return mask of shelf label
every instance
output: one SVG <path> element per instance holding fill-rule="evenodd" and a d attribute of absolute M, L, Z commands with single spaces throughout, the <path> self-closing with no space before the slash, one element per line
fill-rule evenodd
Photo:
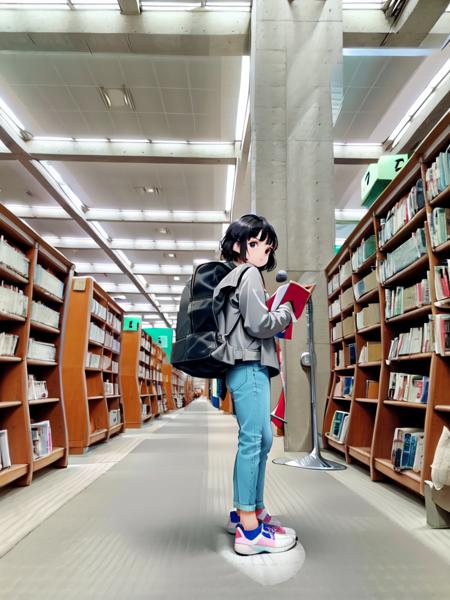
<path fill-rule="evenodd" d="M 126 331 L 139 331 L 141 323 L 141 318 L 137 317 L 124 317 L 124 321 L 123 330 Z"/>
<path fill-rule="evenodd" d="M 408 154 L 399 154 L 393 155 L 382 156 L 377 163 L 370 164 L 361 181 L 361 195 L 362 205 L 369 208 L 389 183 L 401 170 L 406 164 L 408 160 Z"/>

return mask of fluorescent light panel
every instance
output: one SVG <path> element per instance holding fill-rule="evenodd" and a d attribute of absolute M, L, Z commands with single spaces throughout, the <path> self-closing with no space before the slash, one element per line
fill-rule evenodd
<path fill-rule="evenodd" d="M 218 241 L 164 240 L 132 239 L 125 238 L 123 239 L 112 239 L 109 245 L 112 249 L 131 250 L 154 250 L 205 251 L 216 251 L 218 248 Z M 43 235 L 44 239 L 50 244 L 56 247 L 63 248 L 79 249 L 88 248 L 98 248 L 97 244 L 91 237 L 83 237 L 63 236 Z"/>
<path fill-rule="evenodd" d="M 435 92 L 449 76 L 450 72 L 450 59 L 448 59 L 441 69 L 438 72 L 430 81 L 427 86 L 416 99 L 387 140 L 392 141 L 392 147 L 395 147 L 410 127 L 415 117 L 422 111 L 432 98 Z"/>

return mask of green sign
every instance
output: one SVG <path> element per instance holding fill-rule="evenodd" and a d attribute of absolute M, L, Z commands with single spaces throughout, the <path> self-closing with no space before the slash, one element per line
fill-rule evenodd
<path fill-rule="evenodd" d="M 170 362 L 171 356 L 173 337 L 173 329 L 169 328 L 145 328 L 144 331 L 148 333 L 152 338 L 152 340 L 156 343 L 163 349 L 167 356 Z"/>
<path fill-rule="evenodd" d="M 126 331 L 139 331 L 141 324 L 142 321 L 140 317 L 124 317 L 124 321 L 123 330 Z"/>
<path fill-rule="evenodd" d="M 408 161 L 408 154 L 400 154 L 398 155 L 392 155 L 382 156 L 377 163 L 370 164 L 361 181 L 361 193 L 362 205 L 369 208 L 389 183 L 398 174 Z"/>

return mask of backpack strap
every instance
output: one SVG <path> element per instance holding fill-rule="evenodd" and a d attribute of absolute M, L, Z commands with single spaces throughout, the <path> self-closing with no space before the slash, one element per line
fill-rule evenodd
<path fill-rule="evenodd" d="M 219 284 L 216 289 L 213 298 L 213 311 L 217 324 L 217 315 L 223 308 L 230 295 L 235 289 L 239 287 L 242 278 L 244 274 L 252 265 L 248 263 L 244 263 L 232 271 L 234 276 L 230 282 L 226 282 L 223 286 Z M 234 321 L 225 333 L 225 337 L 229 336 L 234 330 L 241 319 L 242 315 L 238 312 Z"/>

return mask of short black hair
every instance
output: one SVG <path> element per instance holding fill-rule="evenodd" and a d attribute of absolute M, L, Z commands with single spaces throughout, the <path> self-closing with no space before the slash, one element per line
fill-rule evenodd
<path fill-rule="evenodd" d="M 246 262 L 247 250 L 247 243 L 249 239 L 256 238 L 261 234 L 260 240 L 265 241 L 272 246 L 267 264 L 259 270 L 272 271 L 276 266 L 275 252 L 278 246 L 278 239 L 275 231 L 273 227 L 264 217 L 253 214 L 247 214 L 242 216 L 237 220 L 231 223 L 220 243 L 221 251 L 221 259 L 228 261 L 236 261 L 241 260 Z M 237 241 L 240 245 L 240 253 L 237 252 L 232 248 Z"/>

